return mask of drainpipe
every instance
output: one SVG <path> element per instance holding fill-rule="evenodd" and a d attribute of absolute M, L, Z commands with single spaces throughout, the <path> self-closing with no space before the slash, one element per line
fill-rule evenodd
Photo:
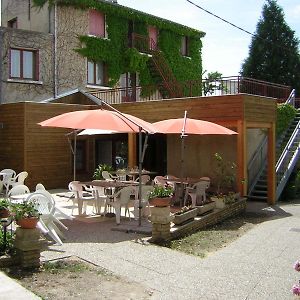
<path fill-rule="evenodd" d="M 3 102 L 2 96 L 3 94 L 2 90 L 3 86 L 3 56 L 2 58 L 3 52 L 2 45 L 4 45 L 3 40 L 3 38 L 4 34 L 2 30 L 0 30 L 0 104 L 4 103 Z"/>
<path fill-rule="evenodd" d="M 54 7 L 54 44 L 53 63 L 54 70 L 53 75 L 53 95 L 54 99 L 56 99 L 58 94 L 57 81 L 57 5 L 55 2 Z"/>

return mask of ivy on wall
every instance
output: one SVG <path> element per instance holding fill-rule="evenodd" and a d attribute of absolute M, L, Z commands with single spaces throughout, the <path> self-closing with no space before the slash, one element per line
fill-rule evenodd
<path fill-rule="evenodd" d="M 128 48 L 128 35 L 129 21 L 134 22 L 134 32 L 144 36 L 148 36 L 148 26 L 151 25 L 159 28 L 159 34 L 158 47 L 163 53 L 173 73 L 178 81 L 197 80 L 201 79 L 202 72 L 201 55 L 202 44 L 200 38 L 204 36 L 204 33 L 188 27 L 119 5 L 111 3 L 94 0 L 48 0 L 50 5 L 57 4 L 63 6 L 71 6 L 80 9 L 96 9 L 106 14 L 106 21 L 107 25 L 108 39 L 86 36 L 80 36 L 79 39 L 82 44 L 81 48 L 75 49 L 78 53 L 92 61 L 102 61 L 106 63 L 108 68 L 108 86 L 114 86 L 118 81 L 121 74 L 128 72 L 139 73 L 139 80 L 141 86 L 157 84 L 155 79 L 148 66 L 149 57 L 139 52 L 134 48 Z M 188 36 L 189 40 L 189 57 L 182 56 L 180 52 L 181 41 L 183 36 Z M 44 0 L 33 0 L 36 6 L 42 6 L 48 1 Z"/>
<path fill-rule="evenodd" d="M 288 104 L 278 104 L 277 109 L 277 115 L 276 132 L 276 136 L 278 137 L 286 130 L 293 119 L 295 118 L 297 111 L 294 107 Z"/>

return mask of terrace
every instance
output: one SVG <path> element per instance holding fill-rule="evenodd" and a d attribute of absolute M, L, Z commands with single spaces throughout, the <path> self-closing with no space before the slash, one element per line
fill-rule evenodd
<path fill-rule="evenodd" d="M 182 82 L 178 82 L 179 87 L 176 94 L 171 96 L 165 85 L 145 86 L 123 87 L 100 90 L 90 90 L 89 92 L 98 98 L 105 101 L 110 104 L 119 104 L 129 102 L 140 102 L 160 100 L 168 100 L 174 98 L 178 99 L 183 98 L 205 96 L 217 96 L 241 94 L 257 95 L 262 96 L 276 98 L 280 102 L 285 101 L 288 97 L 291 91 L 291 87 L 287 86 L 254 79 L 240 76 L 233 76 L 231 77 L 223 77 L 214 81 L 203 80 L 199 80 Z"/>

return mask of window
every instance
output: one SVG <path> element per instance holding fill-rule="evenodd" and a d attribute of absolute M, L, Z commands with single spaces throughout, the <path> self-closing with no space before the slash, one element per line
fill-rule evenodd
<path fill-rule="evenodd" d="M 96 10 L 90 10 L 89 13 L 89 34 L 92 35 L 100 37 L 105 37 L 107 36 L 106 32 L 106 28 L 105 15 L 102 13 Z"/>
<path fill-rule="evenodd" d="M 8 21 L 8 27 L 11 28 L 17 28 L 17 18 L 15 18 Z"/>
<path fill-rule="evenodd" d="M 22 79 L 29 80 L 38 80 L 37 63 L 37 56 L 38 52 L 34 50 L 12 49 L 10 49 L 10 78 Z"/>
<path fill-rule="evenodd" d="M 90 84 L 95 85 L 99 85 L 104 86 L 106 83 L 105 76 L 106 78 L 106 67 L 104 63 L 102 62 L 96 62 L 88 61 L 87 74 L 87 83 Z"/>
<path fill-rule="evenodd" d="M 182 37 L 181 46 L 181 54 L 184 56 L 189 56 L 189 38 L 187 36 L 183 36 L 185 37 Z"/>

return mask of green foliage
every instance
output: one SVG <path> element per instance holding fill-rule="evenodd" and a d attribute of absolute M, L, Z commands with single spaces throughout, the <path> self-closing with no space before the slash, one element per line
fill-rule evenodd
<path fill-rule="evenodd" d="M 226 188 L 228 188 L 232 189 L 235 181 L 235 176 L 236 164 L 232 162 L 229 161 L 225 161 L 222 156 L 218 153 L 214 153 L 215 163 L 215 170 L 217 186 L 217 195 L 218 195 L 225 192 Z"/>
<path fill-rule="evenodd" d="M 11 210 L 15 220 L 17 221 L 24 218 L 30 218 L 35 217 L 39 218 L 40 214 L 36 208 L 37 204 L 33 201 L 26 201 L 28 202 L 19 203 L 15 203 L 11 204 Z"/>
<path fill-rule="evenodd" d="M 159 38 L 158 45 L 160 50 L 162 51 L 178 81 L 199 80 L 201 77 L 202 66 L 201 61 L 201 51 L 202 45 L 200 38 L 204 36 L 204 33 L 194 29 L 129 8 L 103 1 L 89 0 L 53 0 L 48 2 L 51 6 L 55 3 L 62 6 L 70 6 L 81 9 L 96 9 L 106 14 L 108 39 L 103 39 L 95 37 L 84 36 L 80 36 L 81 48 L 74 50 L 81 55 L 95 62 L 102 61 L 106 63 L 108 68 L 108 86 L 112 87 L 118 82 L 120 75 L 128 72 L 135 73 L 139 73 L 140 85 L 143 87 L 156 84 L 161 84 L 161 80 L 156 81 L 147 64 L 149 60 L 148 56 L 140 53 L 135 49 L 128 49 L 128 25 L 129 21 L 134 21 L 134 32 L 144 36 L 148 36 L 148 25 L 156 26 L 159 30 Z M 189 36 L 189 58 L 185 57 L 180 54 L 180 50 L 181 40 L 183 36 Z M 141 96 L 147 96 L 154 92 L 155 88 L 146 88 L 142 89 Z M 39 7 L 43 6 L 47 1 L 43 0 L 34 0 L 34 4 Z M 201 86 L 194 90 L 195 96 L 200 94 Z"/>
<path fill-rule="evenodd" d="M 154 190 L 149 193 L 149 199 L 156 198 L 161 198 L 170 197 L 172 196 L 174 191 L 172 187 L 167 185 L 165 186 L 160 186 L 156 185 L 158 186 L 154 186 Z"/>
<path fill-rule="evenodd" d="M 288 104 L 278 104 L 277 109 L 277 116 L 276 131 L 276 135 L 279 136 L 286 130 L 293 119 L 295 118 L 297 111 L 294 107 Z"/>
<path fill-rule="evenodd" d="M 205 96 L 210 95 L 212 95 L 215 91 L 219 90 L 220 91 L 225 91 L 226 89 L 226 88 L 220 80 L 221 76 L 222 78 L 222 73 L 218 72 L 219 71 L 215 71 L 213 72 L 209 72 L 206 77 L 204 82 L 203 83 L 203 92 Z M 204 74 L 206 71 L 203 73 Z"/>
<path fill-rule="evenodd" d="M 263 7 L 262 16 L 257 25 L 255 35 L 252 40 L 249 50 L 249 56 L 243 63 L 241 72 L 243 76 L 291 86 L 297 90 L 300 88 L 300 70 L 299 41 L 295 36 L 295 32 L 286 24 L 284 17 L 284 13 L 281 7 L 280 8 L 275 0 L 267 0 Z"/>
<path fill-rule="evenodd" d="M 109 172 L 113 171 L 113 170 L 112 166 L 105 164 L 100 164 L 95 170 L 93 176 L 93 178 L 97 180 L 104 179 L 102 176 L 102 172 L 104 171 L 108 171 Z"/>
<path fill-rule="evenodd" d="M 9 203 L 8 199 L 0 198 L 0 210 L 3 209 L 8 209 L 10 205 L 10 201 Z"/>
<path fill-rule="evenodd" d="M 0 225 L 0 257 L 3 254 L 11 252 L 14 247 L 14 240 L 15 236 L 9 231 L 6 232 L 6 243 L 4 243 L 4 234 L 3 230 Z"/>

